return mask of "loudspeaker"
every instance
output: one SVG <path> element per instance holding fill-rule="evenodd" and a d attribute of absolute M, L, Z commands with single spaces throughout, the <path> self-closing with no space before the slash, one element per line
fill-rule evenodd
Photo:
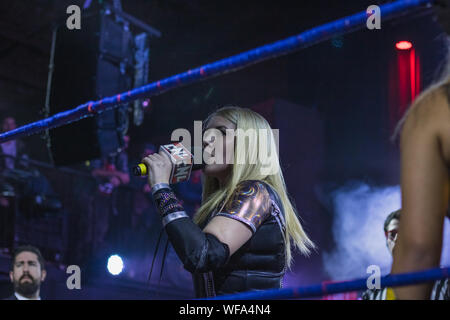
<path fill-rule="evenodd" d="M 53 65 L 49 97 L 50 113 L 54 114 L 71 109 L 88 101 L 94 101 L 126 91 L 131 89 L 133 84 L 133 36 L 128 27 L 119 21 L 107 10 L 101 10 L 93 13 L 83 13 L 81 29 L 69 30 L 65 25 L 60 25 L 56 31 Z M 118 152 L 123 145 L 123 137 L 128 127 L 128 105 L 123 105 L 118 108 L 106 111 L 50 131 L 50 141 L 53 160 L 56 165 L 67 165 L 98 158 Z"/>

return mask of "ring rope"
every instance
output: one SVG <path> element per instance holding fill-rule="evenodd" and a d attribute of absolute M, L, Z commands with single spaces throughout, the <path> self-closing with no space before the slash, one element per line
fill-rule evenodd
<path fill-rule="evenodd" d="M 335 282 L 323 282 L 318 284 L 293 288 L 273 289 L 261 291 L 252 291 L 236 294 L 225 295 L 207 299 L 205 300 L 253 300 L 286 299 L 293 299 L 317 297 L 331 294 L 347 292 L 359 291 L 368 289 L 367 282 L 368 278 L 359 278 L 359 279 Z M 402 286 L 434 281 L 442 279 L 450 278 L 450 267 L 435 268 L 422 271 L 390 275 L 380 277 L 380 288 Z"/>
<path fill-rule="evenodd" d="M 45 119 L 36 121 L 7 132 L 0 134 L 0 143 L 26 136 L 36 134 L 46 130 L 61 126 L 92 116 L 101 112 L 138 99 L 151 97 L 173 89 L 238 70 L 263 61 L 285 55 L 330 39 L 336 36 L 351 32 L 365 27 L 370 13 L 363 11 L 311 29 L 285 39 L 261 46 L 251 50 L 208 64 L 199 67 L 134 89 L 114 96 L 104 98 L 98 101 L 89 101 L 72 109 L 58 113 Z M 400 0 L 379 6 L 383 21 L 391 19 L 425 5 L 430 5 L 433 0 Z"/>

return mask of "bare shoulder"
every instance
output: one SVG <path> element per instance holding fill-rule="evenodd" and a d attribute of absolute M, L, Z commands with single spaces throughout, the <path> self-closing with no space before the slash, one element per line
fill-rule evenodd
<path fill-rule="evenodd" d="M 432 140 L 437 142 L 443 154 L 447 161 L 450 161 L 450 107 L 446 92 L 444 87 L 439 87 L 434 90 L 429 92 L 416 103 L 408 113 L 402 131 L 402 135 L 401 139 L 403 144 L 409 141 Z"/>
<path fill-rule="evenodd" d="M 423 128 L 432 126 L 431 127 L 437 128 L 441 125 L 445 125 L 449 126 L 450 114 L 450 107 L 444 87 L 441 87 L 429 92 L 425 96 L 421 97 L 419 102 L 415 104 L 409 112 L 405 122 L 405 129 L 414 129 L 418 127 Z"/>

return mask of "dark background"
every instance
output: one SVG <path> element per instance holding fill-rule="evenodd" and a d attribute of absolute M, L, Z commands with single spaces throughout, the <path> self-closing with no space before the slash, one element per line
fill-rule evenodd
<path fill-rule="evenodd" d="M 329 279 L 322 266 L 321 251 L 332 249 L 335 244 L 330 229 L 333 222 L 333 214 L 317 196 L 317 190 L 322 190 L 330 185 L 339 186 L 351 180 L 363 181 L 375 185 L 395 185 L 399 183 L 398 146 L 389 140 L 393 132 L 389 121 L 389 80 L 392 64 L 396 57 L 395 41 L 408 40 L 412 42 L 421 61 L 421 88 L 426 87 L 434 78 L 443 61 L 445 52 L 441 32 L 430 9 L 425 9 L 417 13 L 398 18 L 394 21 L 382 21 L 382 30 L 362 30 L 327 41 L 302 51 L 255 65 L 240 71 L 167 92 L 152 98 L 142 126 L 130 128 L 130 153 L 134 154 L 144 142 L 163 143 L 169 141 L 171 132 L 177 128 L 192 128 L 194 120 L 201 120 L 218 106 L 229 104 L 272 111 L 271 123 L 280 130 L 281 158 L 289 192 L 294 199 L 306 229 L 320 249 L 308 259 L 298 257 L 290 278 L 294 284 L 309 284 Z M 299 33 L 313 27 L 366 9 L 369 5 L 386 3 L 386 1 L 287 1 L 123 0 L 123 10 L 162 32 L 161 38 L 152 40 L 150 56 L 150 81 L 155 81 L 222 58 Z M 76 0 L 1 0 L 0 8 L 0 116 L 15 115 L 19 126 L 42 118 L 41 110 L 44 105 L 51 40 L 51 30 L 55 22 L 66 17 L 65 9 L 71 4 L 82 6 L 84 1 Z M 26 139 L 32 158 L 49 161 L 44 139 L 37 135 Z M 292 150 L 292 146 L 298 146 L 298 150 Z"/>

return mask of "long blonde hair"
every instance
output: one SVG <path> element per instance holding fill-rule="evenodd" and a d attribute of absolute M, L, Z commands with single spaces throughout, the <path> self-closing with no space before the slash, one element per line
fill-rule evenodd
<path fill-rule="evenodd" d="M 274 134 L 268 122 L 259 114 L 247 108 L 243 108 L 232 106 L 229 106 L 218 109 L 205 120 L 204 127 L 212 117 L 219 116 L 224 118 L 236 125 L 236 131 L 240 129 L 245 132 L 250 129 L 257 133 L 255 137 L 248 136 L 248 144 L 246 144 L 246 137 L 240 134 L 236 134 L 234 157 L 231 173 L 229 178 L 224 186 L 220 188 L 218 179 L 207 176 L 204 177 L 202 197 L 202 204 L 194 216 L 194 222 L 201 224 L 206 221 L 214 210 L 219 209 L 219 205 L 227 203 L 238 183 L 247 180 L 258 180 L 263 181 L 270 185 L 278 194 L 284 208 L 286 224 L 286 230 L 284 236 L 286 247 L 286 252 L 287 266 L 290 267 L 292 262 L 291 243 L 304 255 L 309 255 L 310 249 L 314 249 L 315 245 L 308 237 L 303 229 L 295 211 L 294 207 L 289 198 L 281 169 L 277 152 Z M 241 161 L 246 157 L 253 160 L 258 158 L 260 142 L 263 138 L 261 132 L 268 133 L 268 139 L 264 140 L 268 142 L 268 150 L 273 153 L 270 158 L 270 163 L 259 161 Z M 267 174 L 267 164 L 272 168 Z"/>

